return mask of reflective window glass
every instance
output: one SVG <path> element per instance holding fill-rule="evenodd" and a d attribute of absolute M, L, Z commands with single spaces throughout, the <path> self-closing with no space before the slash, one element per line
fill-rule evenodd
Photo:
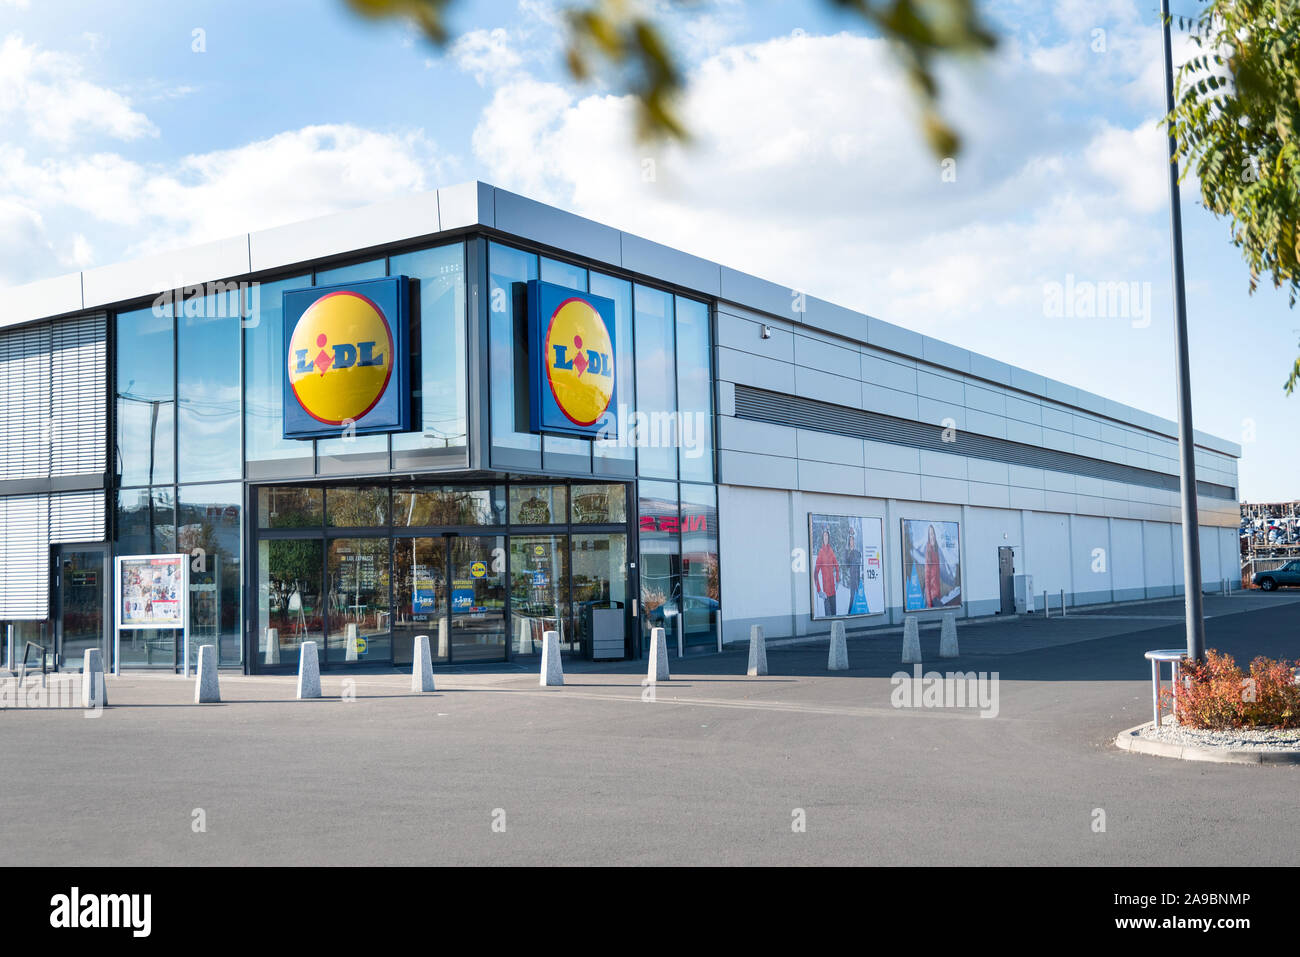
<path fill-rule="evenodd" d="M 574 485 L 571 490 L 572 504 L 572 523 L 579 524 L 620 523 L 626 521 L 626 488 L 622 485 L 603 484 L 599 485 Z"/>
<path fill-rule="evenodd" d="M 208 643 L 217 647 L 219 663 L 225 667 L 243 663 L 241 596 L 242 537 L 241 533 L 242 487 L 240 483 L 180 486 L 179 490 L 178 517 L 178 545 L 181 552 L 190 555 L 190 634 L 193 650 Z"/>
<path fill-rule="evenodd" d="M 240 292 L 236 289 L 182 300 L 177 321 L 178 436 L 179 482 L 207 481 L 242 478 L 240 443 Z"/>
<path fill-rule="evenodd" d="M 417 294 L 413 296 L 411 347 L 412 387 L 415 401 L 411 433 L 393 434 L 393 450 L 458 448 L 466 445 L 467 417 L 466 287 L 463 243 L 391 257 L 390 275 L 406 275 L 417 285 Z"/>
<path fill-rule="evenodd" d="M 713 479 L 712 426 L 711 341 L 708 306 L 704 303 L 676 296 L 675 306 L 676 326 L 677 378 L 680 444 L 679 454 L 680 478 L 709 483 Z"/>
<path fill-rule="evenodd" d="M 618 424 L 616 428 L 626 432 L 631 413 L 636 407 L 635 397 L 632 292 L 632 283 L 593 272 L 590 275 L 590 292 L 611 299 L 615 306 L 615 340 L 616 350 L 615 375 L 618 403 L 624 409 L 611 408 L 610 412 Z M 628 435 L 620 435 L 615 439 L 603 444 L 599 439 L 593 443 L 594 468 L 598 472 L 602 472 L 602 459 L 609 469 L 604 474 L 630 474 L 635 458 L 635 449 Z"/>
<path fill-rule="evenodd" d="M 450 486 L 446 487 L 420 487 L 394 490 L 393 509 L 393 525 L 409 527 L 487 525 L 502 524 L 505 520 L 505 492 L 502 486 L 483 488 Z"/>
<path fill-rule="evenodd" d="M 158 308 L 166 313 L 158 316 L 152 307 L 118 314 L 116 318 L 117 452 L 115 465 L 124 486 L 174 482 L 175 478 L 174 458 L 175 422 L 173 318 L 169 304 Z"/>
<path fill-rule="evenodd" d="M 560 485 L 548 485 L 546 486 L 510 486 L 510 494 L 509 519 L 511 524 L 562 524 L 567 522 L 567 487 Z"/>
<path fill-rule="evenodd" d="M 677 478 L 676 388 L 673 313 L 673 298 L 670 294 L 637 284 L 634 290 L 636 353 L 636 401 L 639 416 L 645 416 L 643 433 L 638 435 L 638 473 L 645 476 L 664 478 Z"/>
<path fill-rule="evenodd" d="M 372 487 L 348 487 L 330 488 L 326 490 L 326 525 L 332 527 L 375 527 L 388 525 L 389 489 L 385 486 Z"/>
<path fill-rule="evenodd" d="M 526 316 L 522 308 L 517 310 L 514 298 L 514 284 L 538 278 L 538 256 L 492 242 L 489 251 L 490 287 L 489 294 L 491 422 L 492 446 L 534 453 L 540 452 L 540 436 L 518 429 L 517 425 L 527 425 L 527 371 L 525 350 Z M 530 460 L 532 465 L 541 465 L 538 458 Z M 516 395 L 516 382 L 520 386 Z"/>
<path fill-rule="evenodd" d="M 286 372 L 282 299 L 284 291 L 311 286 L 310 277 L 299 276 L 274 282 L 251 285 L 246 294 L 244 341 L 245 385 L 244 415 L 245 453 L 247 461 L 296 460 L 296 471 L 311 472 L 313 465 L 313 443 L 309 440 L 283 439 L 283 383 Z"/>
<path fill-rule="evenodd" d="M 320 528 L 323 520 L 323 493 L 321 488 L 283 487 L 265 487 L 258 490 L 258 527 L 275 529 L 298 528 Z"/>

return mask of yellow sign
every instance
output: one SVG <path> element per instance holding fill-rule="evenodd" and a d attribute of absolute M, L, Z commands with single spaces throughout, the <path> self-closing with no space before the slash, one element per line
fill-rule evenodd
<path fill-rule="evenodd" d="M 578 298 L 571 298 L 559 306 L 552 316 L 545 338 L 546 371 L 551 394 L 563 415 L 578 426 L 590 426 L 597 422 L 608 408 L 614 393 L 613 346 L 604 321 L 590 303 Z"/>
<path fill-rule="evenodd" d="M 394 368 L 394 343 L 392 331 L 382 312 L 370 299 L 356 292 L 343 291 L 324 295 L 305 311 L 294 328 L 288 348 L 287 369 L 290 385 L 303 410 L 314 419 L 329 425 L 345 425 L 366 415 L 383 396 Z"/>
<path fill-rule="evenodd" d="M 470 572 L 473 578 L 480 579 L 484 577 L 486 573 L 486 565 L 481 561 L 475 561 L 470 566 Z"/>

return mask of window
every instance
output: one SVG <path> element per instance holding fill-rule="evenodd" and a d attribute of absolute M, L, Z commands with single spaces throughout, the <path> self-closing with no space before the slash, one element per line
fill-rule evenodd
<path fill-rule="evenodd" d="M 510 450 L 508 465 L 540 467 L 540 436 L 525 431 L 527 423 L 526 389 L 516 395 L 515 382 L 527 382 L 525 340 L 526 317 L 514 300 L 514 284 L 538 278 L 538 256 L 492 242 L 489 249 L 490 290 L 489 297 L 491 420 L 491 442 L 494 449 Z"/>
<path fill-rule="evenodd" d="M 118 314 L 116 320 L 117 455 L 116 464 L 122 486 L 175 482 L 174 441 L 174 321 L 170 305 L 160 308 L 164 315 L 157 315 L 152 307 Z"/>
<path fill-rule="evenodd" d="M 599 524 L 622 523 L 626 521 L 626 491 L 623 485 L 604 484 L 600 485 L 573 485 L 572 490 L 572 523 L 577 524 Z"/>
<path fill-rule="evenodd" d="M 711 341 L 708 305 L 679 296 L 675 298 L 677 378 L 680 477 L 684 480 L 713 482 Z"/>
<path fill-rule="evenodd" d="M 615 328 L 614 333 L 617 357 L 615 371 L 617 398 L 624 411 L 611 407 L 610 414 L 618 418 L 619 429 L 628 429 L 631 414 L 636 408 L 635 381 L 633 371 L 635 366 L 633 333 L 632 286 L 630 282 L 593 272 L 590 275 L 590 292 L 612 300 L 615 305 Z M 614 443 L 602 444 L 598 441 L 593 443 L 593 471 L 599 474 L 629 476 L 635 472 L 635 449 L 628 435 L 622 433 Z"/>
<path fill-rule="evenodd" d="M 326 490 L 326 525 L 332 527 L 380 527 L 388 525 L 389 491 L 387 486 L 371 487 L 350 487 L 330 488 Z"/>
<path fill-rule="evenodd" d="M 547 435 L 543 439 L 543 468 L 548 469 L 587 472 L 591 469 L 591 440 L 582 438 Z M 570 288 L 580 292 L 587 292 L 587 271 L 581 267 L 542 257 L 540 261 L 540 277 L 542 281 Z"/>
<path fill-rule="evenodd" d="M 218 662 L 225 667 L 243 663 L 241 584 L 242 537 L 241 532 L 242 487 L 240 483 L 180 486 L 179 490 L 178 517 L 178 545 L 181 552 L 190 556 L 190 637 L 194 648 L 211 643 L 218 649 Z"/>
<path fill-rule="evenodd" d="M 177 413 L 180 438 L 178 469 L 180 482 L 242 478 L 240 451 L 240 293 L 237 289 L 183 300 L 177 322 Z"/>
<path fill-rule="evenodd" d="M 511 524 L 541 525 L 550 524 L 564 524 L 567 520 L 567 488 L 562 485 L 549 485 L 547 486 L 511 486 L 509 496 L 509 519 Z"/>
<path fill-rule="evenodd" d="M 648 649 L 651 627 L 666 628 L 670 647 L 674 648 L 680 599 L 680 556 L 678 489 L 676 483 L 642 481 L 639 485 L 640 594 L 643 649 Z"/>
<path fill-rule="evenodd" d="M 258 527 L 273 529 L 304 528 L 320 528 L 323 521 L 323 491 L 319 488 L 283 487 L 261 488 L 258 493 Z"/>
<path fill-rule="evenodd" d="M 284 291 L 311 286 L 310 277 L 301 276 L 253 286 L 248 289 L 244 335 L 245 365 L 245 397 L 244 406 L 245 456 L 250 463 L 272 461 L 287 462 L 292 473 L 309 474 L 313 469 L 313 442 L 283 438 L 283 382 L 286 366 L 285 360 L 282 297 Z M 250 468 L 250 473 L 269 474 L 265 469 Z"/>
<path fill-rule="evenodd" d="M 505 487 L 480 488 L 451 486 L 447 487 L 420 487 L 394 490 L 393 525 L 409 527 L 489 525 L 502 524 L 505 519 Z"/>
<path fill-rule="evenodd" d="M 634 290 L 636 354 L 636 405 L 646 427 L 645 434 L 638 436 L 638 473 L 643 476 L 673 479 L 677 477 L 676 433 L 675 422 L 676 400 L 673 298 L 670 294 L 637 284 Z"/>
<path fill-rule="evenodd" d="M 413 432 L 392 435 L 393 451 L 465 449 L 467 436 L 467 378 L 465 252 L 461 243 L 391 257 L 389 275 L 407 275 L 417 288 L 413 296 L 411 336 L 411 370 L 414 405 Z"/>

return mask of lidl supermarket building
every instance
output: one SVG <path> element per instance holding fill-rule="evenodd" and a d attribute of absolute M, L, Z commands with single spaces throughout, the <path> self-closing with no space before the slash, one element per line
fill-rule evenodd
<path fill-rule="evenodd" d="M 666 625 L 674 653 L 712 652 L 761 622 L 770 637 L 824 633 L 836 617 L 857 628 L 899 622 L 905 613 L 1014 614 L 1017 586 L 1075 605 L 1176 594 L 1183 588 L 1175 424 L 1115 402 L 479 182 L 382 205 L 35 283 L 0 295 L 0 612 L 14 661 L 35 640 L 56 668 L 78 668 L 86 648 L 101 647 L 110 667 L 176 669 L 184 658 L 182 608 L 191 645 L 216 644 L 222 666 L 258 673 L 293 669 L 303 640 L 317 641 L 325 668 L 395 667 L 411 661 L 413 637 L 428 633 L 441 663 L 503 661 L 537 653 L 543 629 L 560 630 L 566 656 L 613 660 L 643 656 L 651 626 Z M 1196 434 L 1205 587 L 1237 577 L 1236 444 Z"/>

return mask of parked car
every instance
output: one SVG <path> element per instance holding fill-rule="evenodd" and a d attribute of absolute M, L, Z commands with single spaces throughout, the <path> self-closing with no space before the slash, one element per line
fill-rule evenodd
<path fill-rule="evenodd" d="M 1258 572 L 1252 577 L 1252 583 L 1265 591 L 1271 591 L 1281 586 L 1291 586 L 1300 587 L 1300 560 L 1293 560 L 1275 569 Z"/>

